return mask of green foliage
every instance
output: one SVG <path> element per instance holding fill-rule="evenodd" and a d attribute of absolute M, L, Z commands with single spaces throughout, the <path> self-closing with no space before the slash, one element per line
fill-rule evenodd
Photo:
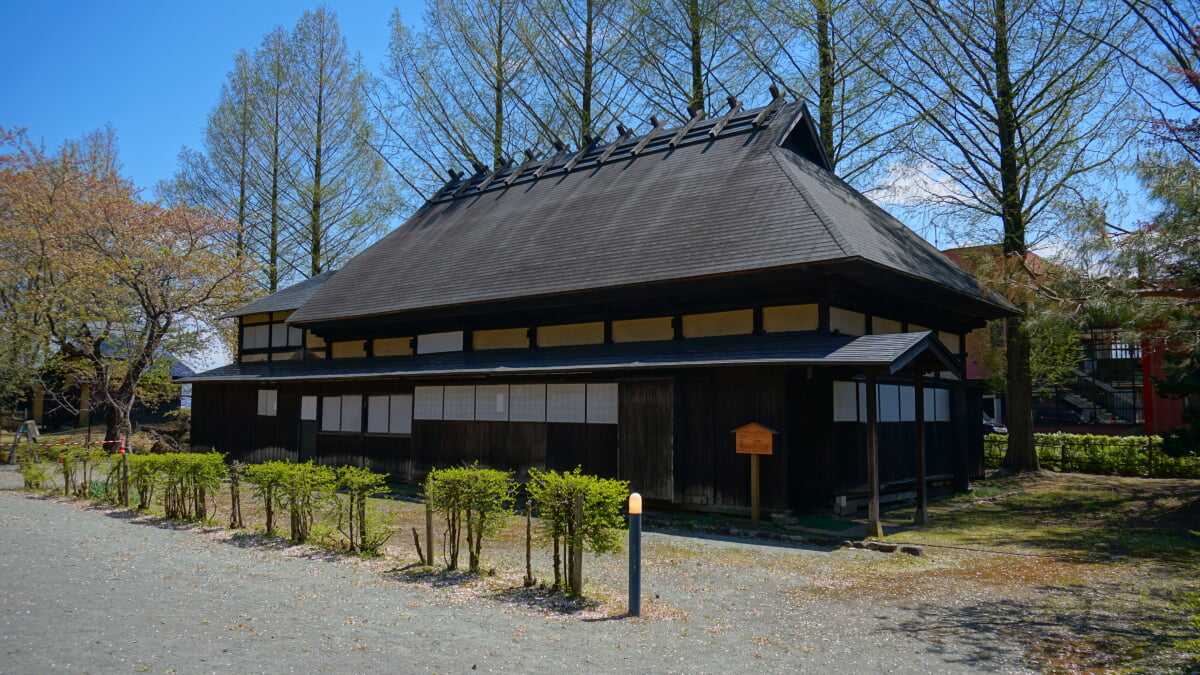
<path fill-rule="evenodd" d="M 383 520 L 369 501 L 369 497 L 386 491 L 387 474 L 376 473 L 367 468 L 343 466 L 337 470 L 337 488 L 346 492 L 346 499 L 334 498 L 333 509 L 338 529 L 346 539 L 346 544 L 349 550 L 373 555 L 395 533 L 396 528 Z"/>
<path fill-rule="evenodd" d="M 461 538 L 464 528 L 467 537 L 470 572 L 479 572 L 483 538 L 497 533 L 511 509 L 517 487 L 510 472 L 481 468 L 473 464 L 469 467 L 456 467 L 432 470 L 426 478 L 425 495 L 435 512 L 442 513 L 446 521 L 446 529 L 444 554 L 448 570 L 457 569 Z"/>
<path fill-rule="evenodd" d="M 266 534 L 273 537 L 275 533 L 275 516 L 277 509 L 287 508 L 290 518 L 290 538 L 296 542 L 304 542 L 310 539 L 317 509 L 329 501 L 335 489 L 336 474 L 332 468 L 307 462 L 298 464 L 282 461 L 270 461 L 261 464 L 247 465 L 244 471 L 245 481 L 250 484 L 255 495 L 264 505 L 266 512 Z"/>
<path fill-rule="evenodd" d="M 128 456 L 130 479 L 130 483 L 137 494 L 137 510 L 144 511 L 150 506 L 165 469 L 166 455 L 148 455 L 134 454 Z"/>
<path fill-rule="evenodd" d="M 218 490 L 228 473 L 223 454 L 211 452 L 207 453 L 167 453 L 159 456 L 162 462 L 159 476 L 162 492 L 164 514 L 167 518 L 188 521 L 202 521 L 208 518 L 208 497 Z"/>
<path fill-rule="evenodd" d="M 581 468 L 568 472 L 530 470 L 530 479 L 526 489 L 534 503 L 543 534 L 551 540 L 554 552 L 554 585 L 560 588 L 565 580 L 561 572 L 560 545 L 569 562 L 573 551 L 583 547 L 598 554 L 620 550 L 621 532 L 624 528 L 623 507 L 629 491 L 629 482 L 581 474 Z M 575 517 L 575 505 L 581 497 L 583 501 L 583 519 L 578 522 Z"/>
<path fill-rule="evenodd" d="M 326 504 L 332 499 L 336 484 L 336 474 L 333 468 L 309 462 L 297 464 L 286 464 L 278 488 L 278 496 L 288 510 L 290 519 L 290 537 L 295 543 L 308 542 L 317 509 Z"/>
<path fill-rule="evenodd" d="M 24 478 L 24 489 L 39 490 L 44 489 L 48 486 L 50 479 L 50 470 L 34 450 L 31 447 L 21 454 L 18 470 Z"/>
<path fill-rule="evenodd" d="M 275 509 L 283 507 L 281 487 L 290 468 L 290 463 L 282 461 L 275 460 L 263 463 L 247 465 L 244 470 L 245 481 L 250 485 L 253 493 L 264 506 L 265 512 L 265 532 L 267 536 L 275 536 Z"/>
<path fill-rule="evenodd" d="M 1080 331 L 1081 325 L 1076 318 L 1063 314 L 1060 308 L 1044 303 L 1045 306 L 1030 306 L 1020 327 L 1030 339 L 1030 369 L 1034 388 L 1062 386 L 1083 359 Z M 972 356 L 988 371 L 987 384 L 993 391 L 1002 392 L 1007 388 L 1007 357 L 1004 340 L 1004 323 L 1000 319 L 991 323 L 991 341 Z"/>
<path fill-rule="evenodd" d="M 1173 457 L 1164 452 L 1164 439 L 1157 436 L 1143 436 L 1121 437 L 1098 435 L 1052 433 L 1034 435 L 1040 465 L 1045 469 L 1062 472 L 1077 472 L 1110 475 L 1164 477 L 1200 477 L 1200 457 Z M 1002 464 L 1008 439 L 1005 435 L 989 434 L 985 439 L 985 463 L 990 468 L 999 468 Z"/>

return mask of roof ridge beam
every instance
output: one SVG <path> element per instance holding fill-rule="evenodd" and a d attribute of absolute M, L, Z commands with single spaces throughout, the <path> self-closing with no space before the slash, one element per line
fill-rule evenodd
<path fill-rule="evenodd" d="M 502 165 L 493 172 L 479 184 L 478 189 L 481 191 L 490 185 L 504 172 L 512 167 L 514 160 L 510 155 Z"/>
<path fill-rule="evenodd" d="M 589 140 L 580 148 L 578 152 L 567 161 L 562 168 L 564 172 L 569 172 L 582 160 L 585 155 L 593 149 L 601 142 L 599 138 L 593 140 Z"/>
<path fill-rule="evenodd" d="M 688 112 L 692 114 L 692 118 L 682 127 L 678 131 L 668 144 L 672 148 L 678 146 L 692 129 L 704 116 L 704 108 L 688 106 Z"/>
<path fill-rule="evenodd" d="M 708 133 L 711 138 L 717 137 L 733 117 L 741 111 L 743 103 L 731 95 L 727 97 L 730 108 L 728 112 L 719 119 L 709 131 Z"/>
<path fill-rule="evenodd" d="M 555 162 L 567 152 L 569 152 L 566 146 L 559 142 L 558 141 L 555 145 L 558 151 L 553 155 L 546 159 L 544 163 L 535 171 L 532 177 L 534 179 L 540 178 Z"/>
<path fill-rule="evenodd" d="M 651 141 L 655 137 L 659 134 L 665 125 L 665 121 L 659 121 L 655 116 L 651 116 L 650 120 L 653 125 L 652 130 L 646 134 L 630 152 L 630 156 L 636 156 L 640 154 Z"/>
<path fill-rule="evenodd" d="M 619 129 L 621 133 L 601 154 L 596 160 L 597 165 L 602 164 L 614 153 L 616 149 L 632 136 L 632 132 L 620 125 Z"/>
<path fill-rule="evenodd" d="M 766 105 L 761 110 L 754 120 L 752 124 L 755 128 L 766 126 L 769 121 L 769 116 L 782 104 L 783 98 L 782 92 L 773 84 L 768 87 L 773 99 Z"/>

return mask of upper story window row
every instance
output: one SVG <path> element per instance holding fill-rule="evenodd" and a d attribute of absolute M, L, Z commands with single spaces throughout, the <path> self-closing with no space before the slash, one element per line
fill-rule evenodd
<path fill-rule="evenodd" d="M 260 353 L 267 350 L 275 361 L 282 352 L 286 358 L 299 358 L 303 348 L 305 358 L 352 358 L 402 356 L 462 351 L 475 351 L 665 341 L 712 337 L 825 330 L 845 335 L 860 335 L 927 331 L 932 328 L 896 317 L 865 313 L 843 307 L 810 303 L 699 313 L 586 322 L 429 333 L 409 336 L 326 342 L 318 337 L 282 323 L 288 313 L 278 313 L 265 323 L 252 324 L 243 318 L 243 360 L 267 360 Z M 963 351 L 962 334 L 950 331 L 935 331 L 950 353 L 962 355 Z"/>

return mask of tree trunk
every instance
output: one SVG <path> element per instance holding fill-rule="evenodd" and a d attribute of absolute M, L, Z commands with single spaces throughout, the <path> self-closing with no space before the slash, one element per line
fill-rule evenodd
<path fill-rule="evenodd" d="M 702 18 L 699 4 L 699 0 L 688 0 L 687 8 L 690 31 L 691 91 L 689 103 L 697 109 L 703 109 L 705 105 L 705 92 L 703 75 L 704 71 L 704 65 L 702 47 Z"/>
<path fill-rule="evenodd" d="M 1017 134 L 1018 123 L 1015 112 L 1015 96 L 1010 74 L 1007 0 L 995 0 L 994 8 L 995 38 L 994 58 L 996 65 L 996 109 L 1000 158 L 1001 205 L 1004 238 L 1003 251 L 1006 258 L 1016 257 L 1022 260 L 1027 255 L 1025 218 L 1020 191 L 1021 172 Z M 1014 472 L 1035 471 L 1039 469 L 1033 435 L 1032 404 L 1032 377 L 1030 369 L 1030 340 L 1022 325 L 1024 320 L 1020 316 L 1009 319 L 1006 340 L 1007 361 L 1009 444 L 1004 464 L 1006 468 Z"/>
<path fill-rule="evenodd" d="M 1034 438 L 1032 407 L 1032 380 L 1030 372 L 1030 340 L 1023 328 L 1023 320 L 1020 316 L 1008 319 L 1006 342 L 1008 378 L 1007 394 L 1008 416 L 1008 446 L 1003 466 L 1013 473 L 1040 470 Z"/>
<path fill-rule="evenodd" d="M 834 146 L 833 107 L 837 84 L 834 71 L 835 57 L 831 36 L 832 14 L 828 0 L 815 0 L 817 32 L 818 67 L 818 129 L 820 140 L 832 167 L 836 169 Z"/>

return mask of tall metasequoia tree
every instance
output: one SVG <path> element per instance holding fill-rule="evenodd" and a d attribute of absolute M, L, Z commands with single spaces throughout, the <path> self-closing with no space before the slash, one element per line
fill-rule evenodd
<path fill-rule="evenodd" d="M 1117 54 L 1110 44 L 1121 44 L 1130 28 L 1122 7 L 1063 0 L 900 0 L 874 4 L 870 10 L 882 32 L 903 49 L 903 57 L 893 62 L 864 64 L 902 93 L 913 114 L 920 117 L 929 142 L 908 147 L 913 160 L 952 179 L 954 189 L 933 196 L 935 203 L 959 215 L 974 215 L 989 223 L 999 223 L 1003 252 L 1023 277 L 1010 287 L 1037 286 L 1024 261 L 1033 238 L 1052 229 L 1051 212 L 1058 199 L 1074 194 L 1091 173 L 1108 166 L 1128 136 L 1113 131 L 1125 122 L 1124 103 L 1129 91 L 1113 84 Z M 1009 446 L 1004 465 L 1015 472 L 1039 469 L 1033 438 L 1029 337 L 1018 316 L 1007 323 Z M 1029 299 L 1018 294 L 1012 298 L 1025 306 Z"/>
<path fill-rule="evenodd" d="M 296 153 L 289 139 L 292 125 L 295 121 L 292 102 L 293 56 L 289 39 L 282 28 L 278 27 L 264 38 L 254 57 L 252 74 L 255 103 L 252 109 L 251 130 L 255 150 L 253 154 L 253 176 L 250 186 L 258 206 L 259 218 L 255 221 L 250 237 L 261 254 L 257 259 L 264 282 L 264 290 L 270 293 L 276 292 L 292 273 L 303 266 L 286 234 L 293 221 L 288 218 L 289 201 L 285 190 L 287 177 L 295 171 Z"/>
<path fill-rule="evenodd" d="M 538 140 L 553 133 L 540 127 L 533 103 L 532 71 L 528 47 L 528 7 L 520 0 L 491 0 L 476 3 L 463 0 L 431 0 L 427 3 L 424 32 L 415 32 L 404 25 L 398 12 L 391 19 L 392 39 L 375 100 L 388 132 L 386 153 L 408 155 L 422 168 L 412 186 L 424 193 L 445 181 L 444 171 L 469 164 L 475 172 L 499 167 L 524 149 L 538 147 Z"/>
<path fill-rule="evenodd" d="M 867 68 L 866 63 L 889 63 L 897 57 L 897 44 L 877 31 L 871 16 L 857 1 L 835 0 L 773 0 L 746 4 L 751 30 L 732 35 L 763 71 L 789 93 L 814 103 L 818 133 L 827 156 L 841 178 L 869 190 L 888 162 L 880 161 L 893 155 L 901 143 L 901 132 L 912 121 L 891 84 Z"/>
<path fill-rule="evenodd" d="M 28 140 L 24 133 L 0 129 L 0 252 L 0 278 L 5 284 L 4 324 L 33 337 L 38 349 L 34 360 L 40 374 L 65 382 L 88 383 L 95 406 L 106 420 L 106 441 L 126 437 L 131 433 L 130 412 L 152 380 L 161 379 L 166 352 L 182 357 L 201 349 L 201 326 L 244 301 L 239 284 L 245 271 L 233 237 L 237 224 L 182 205 L 171 208 L 139 200 L 137 188 L 118 172 L 112 132 L 91 135 L 82 142 L 68 142 L 53 155 Z M 21 263 L 24 280 L 18 287 L 8 287 L 13 263 Z M 63 397 L 59 402 L 71 408 L 71 399 Z"/>
<path fill-rule="evenodd" d="M 590 139 L 601 137 L 623 117 L 627 117 L 634 102 L 631 76 L 637 73 L 638 54 L 634 46 L 634 29 L 636 14 L 628 0 L 524 0 L 528 7 L 527 14 L 530 29 L 519 34 L 530 57 L 530 63 L 535 76 L 536 97 L 530 106 L 542 122 L 538 126 L 581 147 Z"/>
<path fill-rule="evenodd" d="M 295 211 L 292 235 L 302 260 L 304 273 L 311 277 L 338 266 L 354 254 L 378 234 L 396 206 L 383 164 L 371 145 L 373 131 L 366 110 L 366 77 L 361 62 L 350 54 L 334 14 L 322 5 L 316 11 L 303 13 L 292 34 L 292 63 L 291 98 L 294 122 L 287 127 L 296 157 L 294 171 L 287 177 Z"/>
<path fill-rule="evenodd" d="M 638 94 L 650 111 L 663 113 L 681 120 L 689 119 L 688 109 L 714 111 L 727 96 L 739 98 L 747 94 L 761 70 L 748 54 L 747 45 L 755 41 L 750 33 L 747 13 L 742 0 L 633 0 L 641 21 L 635 32 L 643 58 L 642 68 L 636 75 Z"/>

